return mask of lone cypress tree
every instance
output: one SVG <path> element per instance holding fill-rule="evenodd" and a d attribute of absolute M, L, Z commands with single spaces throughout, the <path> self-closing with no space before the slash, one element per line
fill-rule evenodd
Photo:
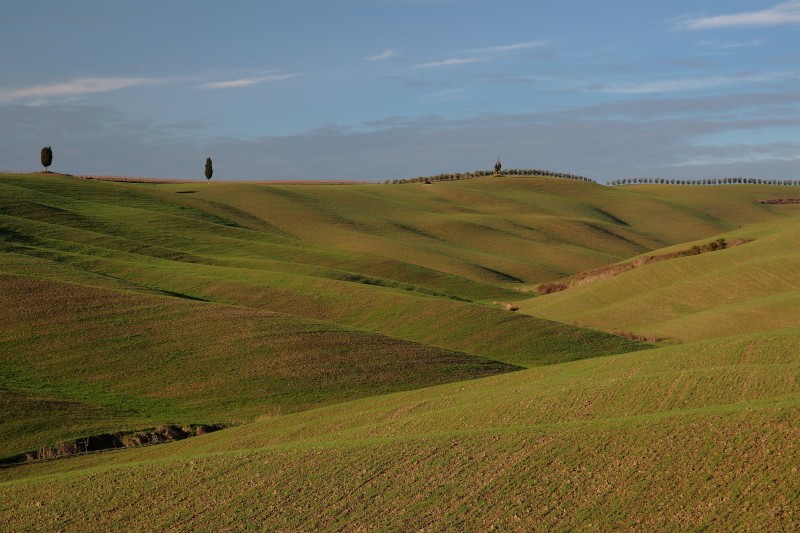
<path fill-rule="evenodd" d="M 502 167 L 499 157 L 496 162 L 494 168 L 496 176 L 497 174 L 498 176 Z"/>
<path fill-rule="evenodd" d="M 205 168 L 205 176 L 207 180 L 210 180 L 213 174 L 213 170 L 212 161 L 210 157 L 206 159 Z"/>
<path fill-rule="evenodd" d="M 45 172 L 48 172 L 48 167 L 52 164 L 53 156 L 52 150 L 50 146 L 42 147 L 41 154 L 41 163 L 45 168 Z"/>

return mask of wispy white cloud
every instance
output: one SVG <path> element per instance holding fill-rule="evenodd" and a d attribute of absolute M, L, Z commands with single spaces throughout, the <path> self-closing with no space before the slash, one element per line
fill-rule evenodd
<path fill-rule="evenodd" d="M 467 88 L 453 88 L 451 89 L 447 89 L 426 94 L 420 97 L 419 100 L 424 101 L 447 101 L 460 99 L 466 97 L 469 91 Z"/>
<path fill-rule="evenodd" d="M 186 83 L 192 81 L 197 81 L 197 78 L 160 78 L 138 77 L 87 77 L 61 82 L 35 85 L 19 88 L 0 88 L 0 103 L 9 103 L 19 101 L 23 101 L 31 105 L 39 105 L 55 98 L 75 98 L 85 95 L 103 93 L 138 87 L 146 87 L 169 84 Z M 216 82 L 208 82 L 201 86 L 207 89 L 223 89 L 241 87 L 296 77 L 298 73 L 278 75 L 269 75 Z"/>
<path fill-rule="evenodd" d="M 36 85 L 15 89 L 6 89 L 0 88 L 0 101 L 5 103 L 22 100 L 39 100 L 50 98 L 62 98 L 75 97 L 83 95 L 108 92 L 140 86 L 152 86 L 177 81 L 170 78 L 150 78 L 116 77 L 101 78 L 80 78 L 58 83 Z"/>
<path fill-rule="evenodd" d="M 639 94 L 671 93 L 714 89 L 745 84 L 762 83 L 784 79 L 796 78 L 797 73 L 785 72 L 770 72 L 755 74 L 746 74 L 722 76 L 713 76 L 697 78 L 688 78 L 661 80 L 629 84 L 605 85 L 588 88 L 590 92 L 599 92 L 630 95 Z"/>
<path fill-rule="evenodd" d="M 380 61 L 388 59 L 396 56 L 396 51 L 391 49 L 390 49 L 378 54 L 370 56 L 364 58 L 368 61 Z"/>
<path fill-rule="evenodd" d="M 678 26 L 687 29 L 711 29 L 731 27 L 751 26 L 760 27 L 790 24 L 800 24 L 800 0 L 789 0 L 775 5 L 767 9 L 723 15 L 690 19 L 679 22 Z"/>
<path fill-rule="evenodd" d="M 709 41 L 703 41 L 697 44 L 702 46 L 719 50 L 723 50 L 755 47 L 763 45 L 766 42 L 763 40 L 747 40 L 749 41 L 733 42 Z"/>
<path fill-rule="evenodd" d="M 549 41 L 543 40 L 539 41 L 533 41 L 504 45 L 483 48 L 466 50 L 463 52 L 469 54 L 482 53 L 491 53 L 515 51 L 539 47 L 549 44 Z"/>
<path fill-rule="evenodd" d="M 416 68 L 436 68 L 448 66 L 473 63 L 488 60 L 491 55 L 506 52 L 514 52 L 544 46 L 550 43 L 547 41 L 528 41 L 517 43 L 465 50 L 458 52 L 460 57 L 451 58 L 443 60 L 430 62 L 416 65 Z"/>
<path fill-rule="evenodd" d="M 472 57 L 470 58 L 452 58 L 439 61 L 425 63 L 417 65 L 417 68 L 434 68 L 455 65 L 474 63 L 482 60 L 479 58 Z"/>
<path fill-rule="evenodd" d="M 208 89 L 225 89 L 245 87 L 269 82 L 283 80 L 293 78 L 299 76 L 298 72 L 293 74 L 272 75 L 244 78 L 215 82 L 209 82 L 202 85 L 203 88 Z"/>

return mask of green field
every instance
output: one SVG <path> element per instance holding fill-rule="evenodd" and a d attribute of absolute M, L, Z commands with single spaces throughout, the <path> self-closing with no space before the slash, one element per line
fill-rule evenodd
<path fill-rule="evenodd" d="M 173 424 L 235 424 L 228 429 L 170 444 L 87 454 L 0 469 L 0 518 L 9 530 L 165 529 L 384 530 L 790 530 L 800 527 L 800 275 L 800 212 L 795 205 L 762 205 L 759 200 L 798 196 L 797 188 L 760 185 L 607 187 L 588 182 L 530 176 L 400 185 L 155 184 L 102 182 L 54 175 L 0 175 L 0 459 L 80 437 Z M 558 293 L 536 296 L 537 284 L 638 257 L 680 250 L 721 237 L 750 241 L 726 250 L 662 261 Z M 659 343 L 637 342 L 612 333 L 658 337 Z"/>

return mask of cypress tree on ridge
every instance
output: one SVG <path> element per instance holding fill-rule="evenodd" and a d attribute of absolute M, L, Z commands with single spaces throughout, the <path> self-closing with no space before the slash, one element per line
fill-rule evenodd
<path fill-rule="evenodd" d="M 48 172 L 48 167 L 52 165 L 53 155 L 52 149 L 50 146 L 42 147 L 41 154 L 41 163 L 45 168 L 45 172 Z"/>
<path fill-rule="evenodd" d="M 205 168 L 205 176 L 207 180 L 210 180 L 213 174 L 213 167 L 211 158 L 210 157 L 206 159 Z"/>

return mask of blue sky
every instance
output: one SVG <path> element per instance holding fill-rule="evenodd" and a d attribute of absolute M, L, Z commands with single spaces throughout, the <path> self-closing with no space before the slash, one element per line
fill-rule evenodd
<path fill-rule="evenodd" d="M 800 178 L 800 0 L 538 1 L 487 0 L 175 1 L 11 1 L 4 4 L 0 57 L 0 170 L 36 171 L 41 146 L 53 146 L 55 171 L 77 174 L 202 178 L 205 158 L 213 157 L 216 179 L 388 179 L 490 168 L 498 156 L 507 168 L 539 168 L 578 173 L 599 180 L 636 177 L 735 177 Z"/>

